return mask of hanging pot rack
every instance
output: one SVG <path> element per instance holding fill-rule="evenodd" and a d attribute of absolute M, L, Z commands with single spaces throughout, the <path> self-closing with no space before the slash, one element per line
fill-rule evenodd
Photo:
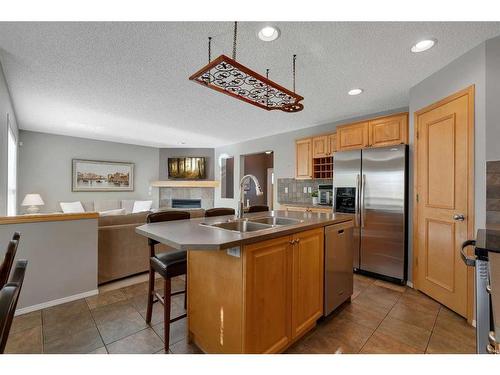
<path fill-rule="evenodd" d="M 208 64 L 189 77 L 189 79 L 199 84 L 261 108 L 267 110 L 281 110 L 285 112 L 300 112 L 304 107 L 302 103 L 303 97 L 295 93 L 295 75 L 296 55 L 293 55 L 292 65 L 293 85 L 293 91 L 289 90 L 273 81 L 269 79 L 269 69 L 266 70 L 266 77 L 237 62 L 236 57 L 237 27 L 237 21 L 234 26 L 232 58 L 223 54 L 211 61 L 211 46 L 212 38 L 208 37 Z"/>

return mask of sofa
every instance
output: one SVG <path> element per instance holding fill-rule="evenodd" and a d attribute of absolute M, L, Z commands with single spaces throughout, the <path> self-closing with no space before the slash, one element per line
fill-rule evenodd
<path fill-rule="evenodd" d="M 101 284 L 148 271 L 149 267 L 149 248 L 147 240 L 144 236 L 140 235 L 135 232 L 136 227 L 144 224 L 150 211 L 145 212 L 135 213 L 121 215 L 105 216 L 98 217 L 98 283 Z M 191 217 L 203 217 L 205 211 L 202 209 L 190 209 Z M 161 244 L 156 247 L 158 252 L 171 251 L 166 245 Z"/>

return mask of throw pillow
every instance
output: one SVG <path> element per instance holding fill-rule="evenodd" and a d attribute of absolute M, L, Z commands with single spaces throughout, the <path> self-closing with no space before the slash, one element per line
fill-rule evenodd
<path fill-rule="evenodd" d="M 135 201 L 134 204 L 133 208 L 132 213 L 135 213 L 147 211 L 151 210 L 152 205 L 152 201 L 150 200 L 148 201 Z"/>
<path fill-rule="evenodd" d="M 63 212 L 66 213 L 84 213 L 85 211 L 80 201 L 77 201 L 73 202 L 60 202 L 60 206 Z"/>

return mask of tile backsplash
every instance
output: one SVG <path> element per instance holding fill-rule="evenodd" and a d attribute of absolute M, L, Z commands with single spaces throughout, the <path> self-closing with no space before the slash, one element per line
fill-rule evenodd
<path fill-rule="evenodd" d="M 500 161 L 487 161 L 487 196 L 486 219 L 487 225 L 500 225 Z"/>
<path fill-rule="evenodd" d="M 318 190 L 318 185 L 325 184 L 332 184 L 332 180 L 330 179 L 297 180 L 292 178 L 277 178 L 278 194 L 278 202 L 283 204 L 288 203 L 311 203 L 312 201 L 311 193 L 304 193 L 304 188 L 309 188 L 310 186 L 312 191 Z M 289 191 L 286 194 L 286 188 Z"/>

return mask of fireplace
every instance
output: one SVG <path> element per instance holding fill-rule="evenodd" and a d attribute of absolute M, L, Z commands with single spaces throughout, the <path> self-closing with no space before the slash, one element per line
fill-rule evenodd
<path fill-rule="evenodd" d="M 201 199 L 177 199 L 173 198 L 171 202 L 172 202 L 172 208 L 200 208 L 202 207 L 201 203 Z"/>

